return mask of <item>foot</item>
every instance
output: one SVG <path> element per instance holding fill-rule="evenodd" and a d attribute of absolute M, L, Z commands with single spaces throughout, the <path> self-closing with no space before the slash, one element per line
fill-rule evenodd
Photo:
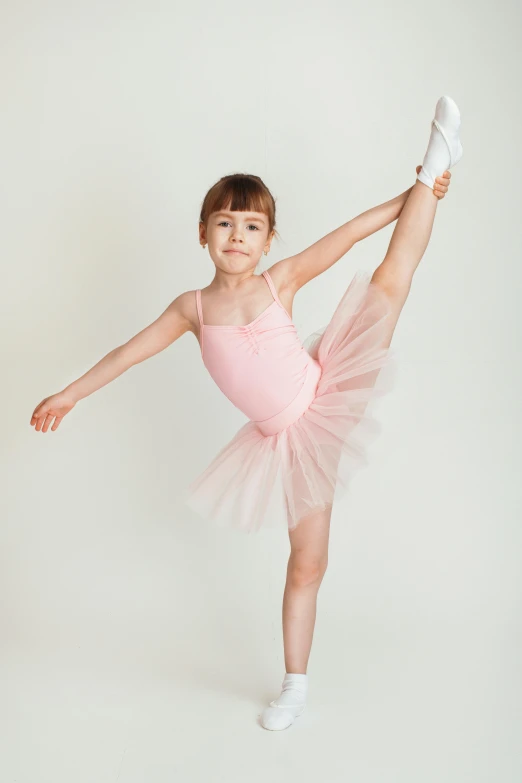
<path fill-rule="evenodd" d="M 457 164 L 461 158 L 463 150 L 459 135 L 461 121 L 460 112 L 456 103 L 449 96 L 442 96 L 437 103 L 428 146 L 421 169 L 418 175 L 417 179 L 429 187 L 433 189 L 435 179 Z"/>
<path fill-rule="evenodd" d="M 300 715 L 304 711 L 306 704 L 299 707 L 288 707 L 270 706 L 264 709 L 261 715 L 261 724 L 265 729 L 272 730 L 282 730 L 287 728 L 292 725 L 296 717 Z"/>
<path fill-rule="evenodd" d="M 270 706 L 264 709 L 261 715 L 261 725 L 268 730 L 282 730 L 287 728 L 294 722 L 295 718 L 303 713 L 306 707 L 306 698 L 308 686 L 307 674 L 298 674 L 286 673 L 283 681 L 281 694 L 278 698 L 270 702 Z"/>

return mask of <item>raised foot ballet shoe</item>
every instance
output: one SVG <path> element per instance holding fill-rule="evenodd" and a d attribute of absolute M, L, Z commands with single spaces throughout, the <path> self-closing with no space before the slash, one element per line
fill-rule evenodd
<path fill-rule="evenodd" d="M 454 100 L 448 96 L 442 96 L 437 103 L 434 118 L 431 123 L 432 127 L 430 139 L 423 163 L 417 179 L 432 189 L 435 179 L 457 164 L 462 157 L 463 149 L 459 136 L 461 121 L 460 111 Z"/>
<path fill-rule="evenodd" d="M 278 706 L 271 702 L 269 707 L 265 708 L 261 715 L 261 724 L 265 729 L 272 730 L 284 730 L 294 723 L 295 718 L 304 712 L 306 705 L 300 705 L 295 707 L 287 706 Z"/>

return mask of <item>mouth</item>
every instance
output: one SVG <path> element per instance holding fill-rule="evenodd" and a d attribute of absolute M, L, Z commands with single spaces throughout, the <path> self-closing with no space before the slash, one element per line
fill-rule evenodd
<path fill-rule="evenodd" d="M 227 250 L 224 252 L 229 253 L 245 254 L 247 254 L 242 251 L 232 250 Z"/>

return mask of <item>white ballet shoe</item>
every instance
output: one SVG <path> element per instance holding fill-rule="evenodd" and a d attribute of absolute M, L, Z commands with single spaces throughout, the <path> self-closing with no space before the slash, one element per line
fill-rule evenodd
<path fill-rule="evenodd" d="M 284 730 L 293 724 L 295 719 L 304 712 L 306 705 L 304 704 L 297 707 L 285 706 L 276 705 L 274 702 L 270 702 L 270 706 L 264 709 L 261 715 L 261 724 L 265 729 L 272 730 Z"/>
<path fill-rule="evenodd" d="M 429 187 L 433 189 L 436 177 L 440 177 L 445 171 L 450 169 L 458 163 L 462 156 L 463 148 L 459 136 L 461 121 L 460 111 L 454 100 L 448 96 L 442 96 L 437 102 L 429 143 L 423 163 L 417 179 Z"/>
<path fill-rule="evenodd" d="M 278 697 L 270 702 L 270 706 L 264 709 L 261 715 L 261 725 L 265 728 L 271 730 L 280 730 L 288 728 L 295 721 L 293 720 L 304 712 L 306 705 L 306 699 L 308 688 L 308 676 L 304 673 L 290 673 L 286 672 L 282 684 L 282 691 Z"/>

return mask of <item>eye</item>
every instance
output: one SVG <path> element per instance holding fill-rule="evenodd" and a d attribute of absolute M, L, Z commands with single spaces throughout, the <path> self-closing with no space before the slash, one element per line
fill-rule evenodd
<path fill-rule="evenodd" d="M 261 230 L 256 226 L 253 224 L 251 224 L 247 227 L 249 228 L 253 228 L 257 231 Z M 229 221 L 222 221 L 218 223 L 218 226 L 223 226 L 221 225 L 229 224 Z"/>

